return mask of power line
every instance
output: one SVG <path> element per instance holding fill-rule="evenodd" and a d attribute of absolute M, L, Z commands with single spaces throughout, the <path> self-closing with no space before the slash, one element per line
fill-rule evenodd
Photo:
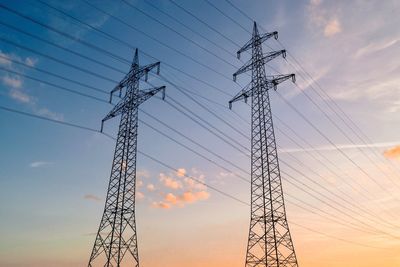
<path fill-rule="evenodd" d="M 244 27 L 234 19 L 229 16 L 219 8 L 210 1 L 208 0 L 203 0 L 206 2 L 220 13 L 225 17 L 235 24 L 241 28 L 246 32 L 250 34 L 251 34 L 251 31 L 250 31 Z"/>
<path fill-rule="evenodd" d="M 63 90 L 68 90 L 66 91 L 71 92 L 77 94 L 82 95 L 81 93 L 74 90 L 69 89 L 64 87 L 60 87 L 54 84 L 49 83 L 45 81 L 38 79 L 33 79 L 39 82 L 53 86 L 53 87 L 57 87 Z M 100 102 L 108 103 L 108 102 L 102 99 L 96 98 L 91 97 L 90 95 L 83 95 L 83 96 L 91 98 L 95 100 L 102 101 Z M 15 74 L 21 75 L 28 78 L 33 78 L 24 74 L 13 72 Z M 242 177 L 241 177 L 242 179 L 244 178 Z M 104 92 L 103 90 L 102 92 Z"/>
<path fill-rule="evenodd" d="M 54 84 L 50 84 L 47 82 L 39 79 L 35 79 L 36 81 L 53 86 L 62 90 L 66 90 L 71 93 L 82 95 L 82 94 L 80 92 L 70 89 L 63 87 L 58 86 Z M 193 152 L 195 151 L 184 145 L 175 139 L 172 138 L 157 130 L 153 127 L 144 122 L 143 123 L 147 125 L 146 126 L 150 127 L 154 130 L 165 136 L 176 143 L 177 143 Z M 200 156 L 218 166 L 231 173 L 235 173 L 231 171 L 222 166 L 215 162 L 210 160 L 206 157 L 196 152 L 195 154 L 199 155 Z M 92 97 L 89 95 L 83 95 L 84 96 L 90 98 L 94 100 L 100 101 L 108 104 L 108 102 L 102 99 L 96 98 L 97 97 Z M 31 77 L 21 73 L 13 72 L 12 73 L 19 75 L 21 75 L 28 78 L 33 78 Z M 242 176 L 239 176 L 241 179 L 248 182 L 248 180 Z M 302 175 L 306 177 L 304 174 Z"/>
<path fill-rule="evenodd" d="M 178 86 L 174 83 L 168 80 L 162 75 L 160 75 L 161 78 L 172 85 L 179 91 L 183 94 L 188 98 L 204 109 L 206 111 L 223 123 L 243 137 L 249 140 L 249 138 L 248 136 L 237 129 L 230 124 L 225 121 L 222 117 L 215 113 L 210 111 L 210 110 L 194 98 L 183 90 L 180 86 Z"/>
<path fill-rule="evenodd" d="M 57 89 L 69 92 L 75 94 L 91 99 L 101 102 L 105 103 L 109 103 L 109 102 L 101 98 L 96 97 L 85 93 L 59 85 L 33 77 L 29 75 L 19 72 L 7 69 L 0 66 L 0 69 L 7 72 L 27 78 L 31 80 L 36 81 L 40 83 L 48 85 Z"/>
<path fill-rule="evenodd" d="M 14 46 L 25 50 L 41 56 L 61 64 L 78 70 L 85 73 L 100 79 L 113 83 L 118 83 L 116 80 L 110 79 L 91 71 L 86 69 L 84 69 L 78 66 L 58 59 L 47 54 L 42 53 L 38 51 L 22 45 L 12 41 L 6 39 L 0 36 L 0 40 L 3 42 L 10 44 Z"/>
<path fill-rule="evenodd" d="M 354 128 L 355 126 L 362 135 L 362 132 L 354 122 L 327 93 L 322 88 L 302 66 L 295 58 L 288 53 L 289 56 L 293 58 L 293 59 L 300 67 L 303 72 L 309 76 L 312 83 L 310 85 L 311 90 L 317 94 L 320 99 L 328 106 L 346 127 L 350 129 L 353 134 L 374 154 L 376 155 L 376 151 L 370 148 L 366 141 L 364 139 Z M 357 149 L 378 169 L 398 188 L 400 188 L 398 184 L 394 182 L 392 178 L 386 174 L 382 168 L 361 149 L 358 146 Z M 296 70 L 297 70 L 301 77 L 306 81 L 308 80 L 301 73 L 290 61 L 285 61 Z M 353 126 L 348 123 L 334 107 L 332 107 L 331 102 L 345 117 L 345 118 L 353 124 Z M 349 141 L 353 144 L 356 143 L 346 134 L 344 134 Z M 323 92 L 323 94 L 330 100 L 328 101 L 321 95 L 319 91 Z M 316 90 L 313 84 L 316 84 L 320 90 Z M 382 157 L 378 157 L 380 161 L 382 161 Z M 398 173 L 400 172 L 396 169 L 393 169 Z M 336 124 L 335 127 L 341 130 Z M 301 92 L 305 93 L 302 89 Z M 281 46 L 283 47 L 280 41 Z M 369 142 L 372 143 L 372 141 Z"/>
<path fill-rule="evenodd" d="M 21 111 L 3 106 L 0 105 L 0 109 L 5 111 L 14 113 L 42 120 L 48 121 L 62 125 L 72 127 L 83 130 L 99 133 L 104 135 L 113 140 L 117 140 L 113 136 L 95 129 L 80 125 L 63 121 L 60 121 L 37 115 Z M 364 244 L 341 238 L 317 231 L 308 227 L 303 226 L 303 225 L 291 222 L 293 224 L 299 227 L 307 230 L 324 236 L 333 239 L 348 243 L 354 244 L 360 246 L 378 249 L 387 249 L 385 248 L 370 246 Z M 185 173 L 185 177 L 190 179 L 203 185 L 231 199 L 244 205 L 249 206 L 247 202 L 241 200 L 215 187 L 209 185 L 200 180 L 186 174 Z M 146 153 L 142 151 L 138 150 L 140 154 L 157 163 L 173 171 L 177 172 L 179 170 L 167 164 Z"/>
<path fill-rule="evenodd" d="M 293 105 L 277 92 L 277 95 L 287 104 L 304 120 L 315 130 L 331 144 L 337 150 L 354 165 L 358 169 L 363 173 L 373 182 L 377 185 L 384 191 L 388 192 L 392 195 L 387 189 L 380 184 L 373 178 L 363 169 L 352 159 L 328 137 L 317 127 L 305 116 Z"/>
<path fill-rule="evenodd" d="M 365 212 L 370 215 L 371 215 L 371 212 L 370 211 L 368 212 L 364 211 L 367 209 L 362 209 L 358 207 L 361 210 Z M 304 176 L 309 180 L 314 183 L 316 183 L 311 179 L 310 179 L 303 174 L 303 176 Z M 341 191 L 342 193 L 350 198 L 348 195 Z M 353 206 L 355 206 L 354 204 L 346 202 L 349 204 Z M 175 87 L 178 85 L 175 84 L 171 84 Z M 338 195 L 334 194 L 336 196 L 340 199 L 341 199 Z M 164 81 L 169 82 L 167 79 L 164 79 Z M 373 215 L 372 214 L 373 218 L 375 218 L 375 215 Z M 330 191 L 325 188 L 324 189 L 328 191 Z M 398 227 L 392 224 L 390 224 L 396 227 Z M 302 164 L 303 166 L 305 165 L 303 164 Z M 289 165 L 288 165 L 289 167 L 291 166 Z M 298 161 L 297 158 L 296 160 Z M 292 166 L 291 168 L 293 169 Z M 286 163 L 285 161 L 284 163 Z"/>
<path fill-rule="evenodd" d="M 224 51 L 228 54 L 234 57 L 236 57 L 237 56 L 230 51 L 223 46 L 216 42 L 212 40 L 203 34 L 197 31 L 196 31 L 190 27 L 189 27 L 184 23 L 173 16 L 164 11 L 150 1 L 149 0 L 145 0 L 146 3 L 151 6 L 158 11 L 177 23 L 190 31 L 195 34 L 201 37 L 211 43 L 215 46 Z"/>
<path fill-rule="evenodd" d="M 288 55 L 292 57 L 294 60 L 300 67 L 303 71 L 305 73 L 311 78 L 312 82 L 316 84 L 328 99 L 355 125 L 357 125 L 351 119 L 340 107 L 321 87 L 312 77 L 305 69 L 299 61 L 288 51 Z M 304 94 L 325 116 L 353 145 L 354 141 L 335 123 L 317 103 L 310 98 L 306 92 L 300 88 L 299 88 L 302 94 Z M 358 136 L 361 141 L 366 145 L 366 143 L 351 126 L 349 126 L 336 110 L 333 109 L 328 101 L 321 96 L 314 88 L 311 83 L 310 86 L 313 90 L 340 119 L 356 136 Z M 397 187 L 400 188 L 382 169 L 378 164 L 367 155 L 366 156 L 365 152 L 358 148 L 359 151 L 378 169 Z M 234 8 L 251 21 L 253 21 L 253 19 L 240 9 L 235 6 L 230 0 L 224 0 Z M 225 13 L 219 9 L 214 5 L 207 0 L 204 0 L 207 2 L 221 13 Z M 386 189 L 379 185 L 381 188 L 393 196 L 390 191 L 387 191 Z M 286 47 L 279 41 L 281 40 L 277 40 L 280 45 L 284 48 Z M 225 14 L 231 21 L 233 19 Z M 300 73 L 300 74 L 305 81 L 306 79 Z M 235 24 L 239 24 L 235 21 L 234 22 Z"/>
<path fill-rule="evenodd" d="M 120 73 L 125 74 L 122 70 L 114 67 L 108 64 L 106 64 L 100 61 L 93 58 L 87 56 L 81 53 L 75 51 L 64 46 L 62 46 L 54 42 L 52 42 L 41 37 L 33 34 L 29 32 L 23 30 L 20 28 L 14 26 L 16 25 L 11 25 L 5 22 L 0 20 L 0 24 L 9 28 L 17 32 L 18 32 L 45 43 L 58 48 L 62 50 L 67 52 L 85 59 L 89 61 L 93 62 L 102 66 Z"/>
<path fill-rule="evenodd" d="M 353 160 L 346 155 L 343 151 L 340 151 L 342 155 L 345 155 L 348 160 L 349 160 L 361 171 L 372 181 L 376 184 L 383 190 L 390 194 L 393 198 L 394 196 L 394 195 L 384 187 L 381 185 L 373 178 L 363 169 Z M 337 127 L 339 131 L 340 131 L 347 137 L 348 137 L 346 133 L 344 133 L 342 129 L 336 125 L 332 119 L 328 116 L 327 115 L 324 110 L 323 110 L 310 98 L 308 96 L 302 89 L 301 91 L 302 93 L 306 95 L 313 104 L 317 106 L 328 119 L 332 123 Z M 216 9 L 221 13 L 222 13 L 231 20 L 233 20 L 221 10 L 214 5 L 210 3 L 208 3 L 212 6 Z M 230 5 L 235 7 L 237 9 L 230 1 L 227 1 Z M 376 165 L 376 163 L 372 161 L 373 164 Z M 350 139 L 349 139 L 352 143 L 354 142 Z M 208 2 L 210 1 L 204 0 Z M 385 172 L 384 175 L 386 175 L 387 176 Z M 236 21 L 233 22 L 237 23 Z M 337 146 L 334 147 L 338 148 Z M 286 103 L 288 103 L 287 100 Z M 391 179 L 390 180 L 393 182 Z"/>
<path fill-rule="evenodd" d="M 69 91 L 70 92 L 77 94 L 82 95 L 82 94 L 74 90 L 69 89 L 64 87 L 61 87 L 60 89 Z M 102 99 L 96 98 L 94 98 L 89 95 L 83 95 L 83 96 L 91 98 L 95 100 L 100 101 L 104 103 L 108 103 L 108 102 Z M 39 79 L 35 79 L 36 81 L 53 86 L 53 87 L 57 87 L 58 86 L 54 84 L 50 84 L 47 82 Z M 21 75 L 28 78 L 32 78 L 32 77 L 25 75 L 21 73 L 12 72 L 15 74 Z M 203 156 L 203 158 L 207 158 L 205 157 Z M 220 165 L 217 166 L 221 167 Z M 244 178 L 242 177 L 241 177 L 242 179 Z M 187 148 L 186 146 L 185 148 Z M 176 143 L 176 140 L 175 141 Z"/>
<path fill-rule="evenodd" d="M 226 36 L 226 35 L 212 27 L 206 22 L 198 17 L 190 11 L 185 8 L 177 3 L 173 0 L 169 0 L 170 2 L 181 10 L 188 14 L 204 25 L 211 30 L 216 33 L 220 36 L 236 45 L 238 47 L 240 47 L 240 44 L 237 43 L 230 38 Z"/>
<path fill-rule="evenodd" d="M 139 12 L 154 21 L 155 21 L 166 28 L 180 36 L 184 39 L 198 47 L 209 54 L 217 58 L 221 61 L 235 68 L 236 68 L 236 66 L 215 53 L 206 48 L 198 43 L 187 37 L 173 28 L 169 26 L 153 16 L 144 11 L 125 0 L 120 0 L 131 8 Z M 229 76 L 228 78 L 230 80 L 231 80 Z"/>
<path fill-rule="evenodd" d="M 89 48 L 106 55 L 121 62 L 126 64 L 130 64 L 130 61 L 126 60 L 126 59 L 116 55 L 100 47 L 87 42 L 80 38 L 71 35 L 61 31 L 55 28 L 30 17 L 19 12 L 15 10 L 5 6 L 0 3 L 0 7 L 14 14 L 32 22 L 60 35 L 71 40 L 84 45 Z M 135 49 L 135 47 L 109 34 L 86 23 L 76 18 L 73 18 L 78 22 L 80 27 L 83 27 L 95 30 L 95 32 L 100 34 L 108 39 L 112 40 L 127 47 L 131 49 Z M 174 70 L 179 72 L 192 79 L 202 83 L 214 89 L 219 91 L 219 92 L 228 96 L 232 96 L 219 88 L 185 71 L 163 61 L 163 64 Z M 158 61 L 160 60 L 143 51 L 140 51 L 148 57 Z M 105 15 L 112 15 L 106 12 Z M 119 22 L 130 25 L 122 21 Z"/>

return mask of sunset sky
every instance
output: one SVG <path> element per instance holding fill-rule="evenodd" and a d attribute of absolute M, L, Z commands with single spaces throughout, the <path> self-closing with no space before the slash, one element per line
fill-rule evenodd
<path fill-rule="evenodd" d="M 192 1 L 172 0 L 188 12 L 167 0 L 127 0 L 132 6 L 119 1 L 90 1 L 98 10 L 83 1 L 43 1 L 90 25 L 86 28 L 38 0 L 14 1 L 2 0 L 0 5 L 0 267 L 68 267 L 87 265 L 104 206 L 115 142 L 104 135 L 9 112 L 1 108 L 5 107 L 68 123 L 99 129 L 101 120 L 111 109 L 111 105 L 52 87 L 49 82 L 107 101 L 108 95 L 38 71 L 43 70 L 109 92 L 129 69 L 130 65 L 55 32 L 51 28 L 101 48 L 128 61 L 132 60 L 135 46 L 139 49 L 140 63 L 147 64 L 161 60 L 161 77 L 149 76 L 149 83 L 141 82 L 141 88 L 166 85 L 167 102 L 155 96 L 141 106 L 138 149 L 179 170 L 173 172 L 139 153 L 137 180 L 137 224 L 141 267 L 244 267 L 250 212 L 250 207 L 188 178 L 193 177 L 246 203 L 250 203 L 250 185 L 237 176 L 249 179 L 250 159 L 173 108 L 169 103 L 179 103 L 245 147 L 250 148 L 250 107 L 244 103 L 235 103 L 231 112 L 227 102 L 249 82 L 249 76 L 241 75 L 235 84 L 231 75 L 249 59 L 249 54 L 242 54 L 241 61 L 234 57 L 238 48 L 250 39 L 253 23 L 245 14 L 257 21 L 261 31 L 279 31 L 279 42 L 271 38 L 263 45 L 264 52 L 286 48 L 289 53 L 286 60 L 278 56 L 266 67 L 267 74 L 293 73 L 297 75 L 297 86 L 288 81 L 270 92 L 288 221 L 300 267 L 400 267 L 400 0 L 344 1 L 312 0 L 296 1 L 230 0 L 242 13 L 224 0 L 212 1 L 214 7 L 204 0 Z M 146 123 L 206 156 L 201 157 L 153 130 Z M 116 137 L 119 117 L 105 123 L 105 132 Z M 185 135 L 234 164 L 230 165 L 178 134 Z M 187 90 L 206 110 L 175 88 L 171 82 Z M 68 49 L 100 62 L 96 63 L 65 50 Z M 298 66 L 296 60 L 313 77 L 312 82 Z M 176 131 L 169 129 L 146 114 L 156 117 Z M 223 124 L 214 114 L 228 122 Z M 175 67 L 195 78 L 182 74 Z"/>

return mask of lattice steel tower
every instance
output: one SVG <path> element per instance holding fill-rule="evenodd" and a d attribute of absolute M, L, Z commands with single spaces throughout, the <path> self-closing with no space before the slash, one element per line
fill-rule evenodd
<path fill-rule="evenodd" d="M 277 40 L 278 32 L 259 34 L 256 23 L 254 21 L 253 36 L 237 53 L 239 59 L 241 53 L 251 49 L 252 58 L 232 76 L 236 81 L 236 76 L 247 71 L 251 71 L 251 84 L 240 92 L 229 102 L 230 109 L 234 101 L 251 99 L 251 216 L 245 267 L 262 266 L 275 267 L 294 266 L 298 265 L 286 217 L 279 165 L 269 95 L 270 88 L 276 90 L 277 85 L 290 78 L 295 83 L 295 74 L 286 75 L 266 76 L 265 69 L 265 64 L 279 55 L 286 56 L 285 50 L 262 54 L 262 43 L 273 36 Z"/>
<path fill-rule="evenodd" d="M 144 75 L 147 80 L 148 72 L 157 67 L 157 74 L 159 74 L 160 62 L 144 66 L 139 65 L 138 51 L 136 48 L 134 59 L 129 72 L 115 88 L 110 92 L 110 103 L 114 93 L 118 91 L 121 98 L 124 87 L 124 95 L 120 101 L 105 117 L 102 121 L 101 131 L 105 121 L 119 115 L 121 115 L 113 162 L 104 211 L 89 262 L 88 266 L 132 266 L 139 267 L 139 262 L 135 215 L 135 197 L 136 175 L 137 142 L 138 126 L 138 109 L 139 105 L 160 91 L 165 95 L 165 86 L 158 87 L 145 90 L 139 90 L 139 81 Z"/>

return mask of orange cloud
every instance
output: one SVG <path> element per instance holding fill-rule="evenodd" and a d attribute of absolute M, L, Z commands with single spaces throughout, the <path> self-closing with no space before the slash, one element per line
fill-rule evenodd
<path fill-rule="evenodd" d="M 171 177 L 164 175 L 166 174 L 160 173 L 160 180 L 166 188 L 167 187 L 173 189 L 178 189 L 182 188 L 182 183 L 176 180 Z"/>
<path fill-rule="evenodd" d="M 152 207 L 156 208 L 169 209 L 175 206 L 183 207 L 187 204 L 195 203 L 195 202 L 208 199 L 211 194 L 206 191 L 207 187 L 201 183 L 203 181 L 205 180 L 205 175 L 201 174 L 196 170 L 191 170 L 196 173 L 196 179 L 200 181 L 200 182 L 196 182 L 188 177 L 185 177 L 187 172 L 185 168 L 180 168 L 173 174 L 167 175 L 161 172 L 159 180 L 162 185 L 170 189 L 178 191 L 174 193 L 171 192 L 167 193 L 160 192 L 161 197 L 162 195 L 162 200 L 157 202 L 152 202 Z M 179 177 L 184 177 L 181 179 L 177 178 Z"/>
<path fill-rule="evenodd" d="M 179 168 L 177 172 L 177 176 L 180 177 L 182 177 L 186 175 L 186 170 L 183 168 Z"/>
<path fill-rule="evenodd" d="M 206 191 L 201 191 L 195 192 L 187 191 L 179 195 L 175 195 L 172 193 L 165 194 L 164 201 L 159 202 L 158 204 L 163 203 L 169 205 L 169 208 L 173 206 L 185 207 L 185 204 L 189 204 L 194 203 L 201 200 L 205 200 L 209 198 L 210 194 Z"/>
<path fill-rule="evenodd" d="M 201 191 L 197 192 L 185 192 L 181 197 L 182 201 L 189 203 L 191 203 L 195 202 L 199 200 L 205 200 L 209 198 L 209 193 L 206 191 Z"/>
<path fill-rule="evenodd" d="M 394 147 L 385 151 L 384 152 L 384 156 L 389 159 L 399 159 L 400 161 L 400 145 L 395 147 Z"/>
<path fill-rule="evenodd" d="M 168 193 L 165 197 L 164 199 L 166 199 L 164 200 L 172 204 L 177 204 L 179 200 L 178 197 L 171 193 Z"/>

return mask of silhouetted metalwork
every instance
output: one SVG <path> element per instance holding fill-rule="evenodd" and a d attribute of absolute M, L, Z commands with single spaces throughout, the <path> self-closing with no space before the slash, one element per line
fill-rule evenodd
<path fill-rule="evenodd" d="M 262 49 L 262 43 L 273 36 L 277 40 L 278 32 L 259 34 L 256 23 L 254 21 L 253 37 L 237 53 L 239 59 L 241 53 L 251 49 L 252 58 L 232 76 L 236 81 L 236 76 L 247 71 L 251 71 L 252 82 L 234 97 L 229 103 L 230 109 L 233 102 L 240 100 L 246 101 L 251 96 L 252 132 L 251 130 L 251 216 L 245 267 L 262 266 L 275 267 L 298 266 L 294 248 L 288 226 L 285 209 L 277 151 L 269 95 L 269 89 L 277 90 L 277 85 L 290 78 L 295 83 L 295 74 L 286 75 L 266 76 L 265 69 L 265 64 L 281 54 L 285 58 L 285 50 L 263 54 Z"/>
<path fill-rule="evenodd" d="M 102 131 L 104 122 L 116 116 L 121 115 L 113 162 L 104 211 L 96 237 L 93 249 L 90 258 L 88 266 L 139 266 L 139 260 L 137 238 L 135 215 L 136 160 L 137 156 L 138 112 L 139 105 L 162 90 L 164 99 L 165 93 L 165 86 L 158 87 L 145 90 L 139 90 L 139 82 L 143 75 L 147 81 L 147 74 L 156 67 L 158 75 L 160 68 L 160 62 L 144 66 L 139 65 L 138 51 L 136 48 L 134 59 L 129 72 L 115 88 L 111 91 L 110 98 L 110 103 L 114 93 L 118 92 L 121 98 L 124 87 L 126 88 L 125 93 L 121 100 L 105 117 L 102 121 L 101 131 Z"/>

